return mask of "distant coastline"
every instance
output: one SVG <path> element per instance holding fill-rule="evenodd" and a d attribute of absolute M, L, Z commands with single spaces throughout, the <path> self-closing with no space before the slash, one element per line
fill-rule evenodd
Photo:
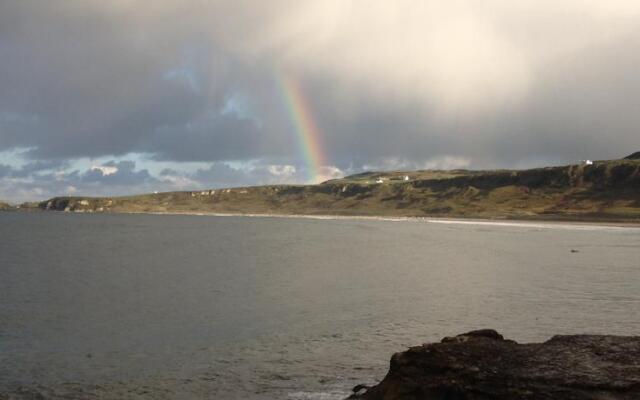
<path fill-rule="evenodd" d="M 411 219 L 438 218 L 510 221 L 551 221 L 620 224 L 640 224 L 640 159 L 621 159 L 524 170 L 497 170 L 481 171 L 459 170 L 438 170 L 369 172 L 332 180 L 314 185 L 275 185 L 158 193 L 119 197 L 57 197 L 37 203 L 25 203 L 15 209 L 19 211 L 62 211 L 82 213 L 136 213 L 253 216 L 282 216 L 316 218 L 338 218 Z"/>

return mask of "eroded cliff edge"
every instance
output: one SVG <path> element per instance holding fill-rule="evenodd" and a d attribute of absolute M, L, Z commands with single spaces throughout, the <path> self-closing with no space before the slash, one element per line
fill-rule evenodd
<path fill-rule="evenodd" d="M 374 400 L 534 400 L 635 400 L 640 399 L 640 336 L 630 337 L 599 335 L 556 336 L 543 343 L 520 344 L 504 338 L 494 330 L 481 330 L 443 339 L 440 343 L 424 344 L 393 355 L 387 376 L 377 385 L 367 389 L 360 387 L 353 388 L 357 392 L 349 399 Z"/>

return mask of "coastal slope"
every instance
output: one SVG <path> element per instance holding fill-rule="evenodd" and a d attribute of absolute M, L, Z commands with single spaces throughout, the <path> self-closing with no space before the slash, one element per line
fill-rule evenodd
<path fill-rule="evenodd" d="M 481 171 L 459 170 L 441 171 L 431 170 L 415 171 L 369 172 L 328 181 L 315 185 L 277 185 L 150 194 L 114 198 L 58 197 L 37 204 L 36 209 L 81 212 L 215 213 L 248 214 L 419 217 L 429 216 L 479 218 L 619 220 L 640 221 L 640 159 L 621 159 L 524 170 L 499 170 Z"/>

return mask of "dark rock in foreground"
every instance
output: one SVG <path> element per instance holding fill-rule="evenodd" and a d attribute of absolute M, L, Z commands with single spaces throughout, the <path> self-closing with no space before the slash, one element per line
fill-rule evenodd
<path fill-rule="evenodd" d="M 534 399 L 585 400 L 640 400 L 640 337 L 603 336 L 593 335 L 556 336 L 544 343 L 521 344 L 505 339 L 494 330 L 482 330 L 444 339 L 439 343 L 427 344 L 393 355 L 387 376 L 377 385 L 360 394 L 351 395 L 350 399 L 375 400 L 503 400 Z"/>

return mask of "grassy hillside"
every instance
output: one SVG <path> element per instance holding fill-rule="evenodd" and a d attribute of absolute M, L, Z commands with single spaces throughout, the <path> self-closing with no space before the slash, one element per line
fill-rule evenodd
<path fill-rule="evenodd" d="M 184 192 L 176 192 L 112 198 L 59 197 L 40 203 L 38 207 L 44 210 L 62 210 L 80 212 L 187 212 L 222 213 L 313 214 L 383 216 L 431 216 L 497 218 L 519 218 L 614 219 L 640 221 L 640 160 L 625 160 L 598 161 L 591 165 L 574 165 L 523 170 L 468 171 L 464 170 L 442 171 L 419 171 L 369 172 L 329 181 L 316 185 L 279 185 Z"/>
<path fill-rule="evenodd" d="M 0 200 L 0 211 L 5 211 L 14 209 L 13 208 L 13 207 L 7 203 Z"/>

